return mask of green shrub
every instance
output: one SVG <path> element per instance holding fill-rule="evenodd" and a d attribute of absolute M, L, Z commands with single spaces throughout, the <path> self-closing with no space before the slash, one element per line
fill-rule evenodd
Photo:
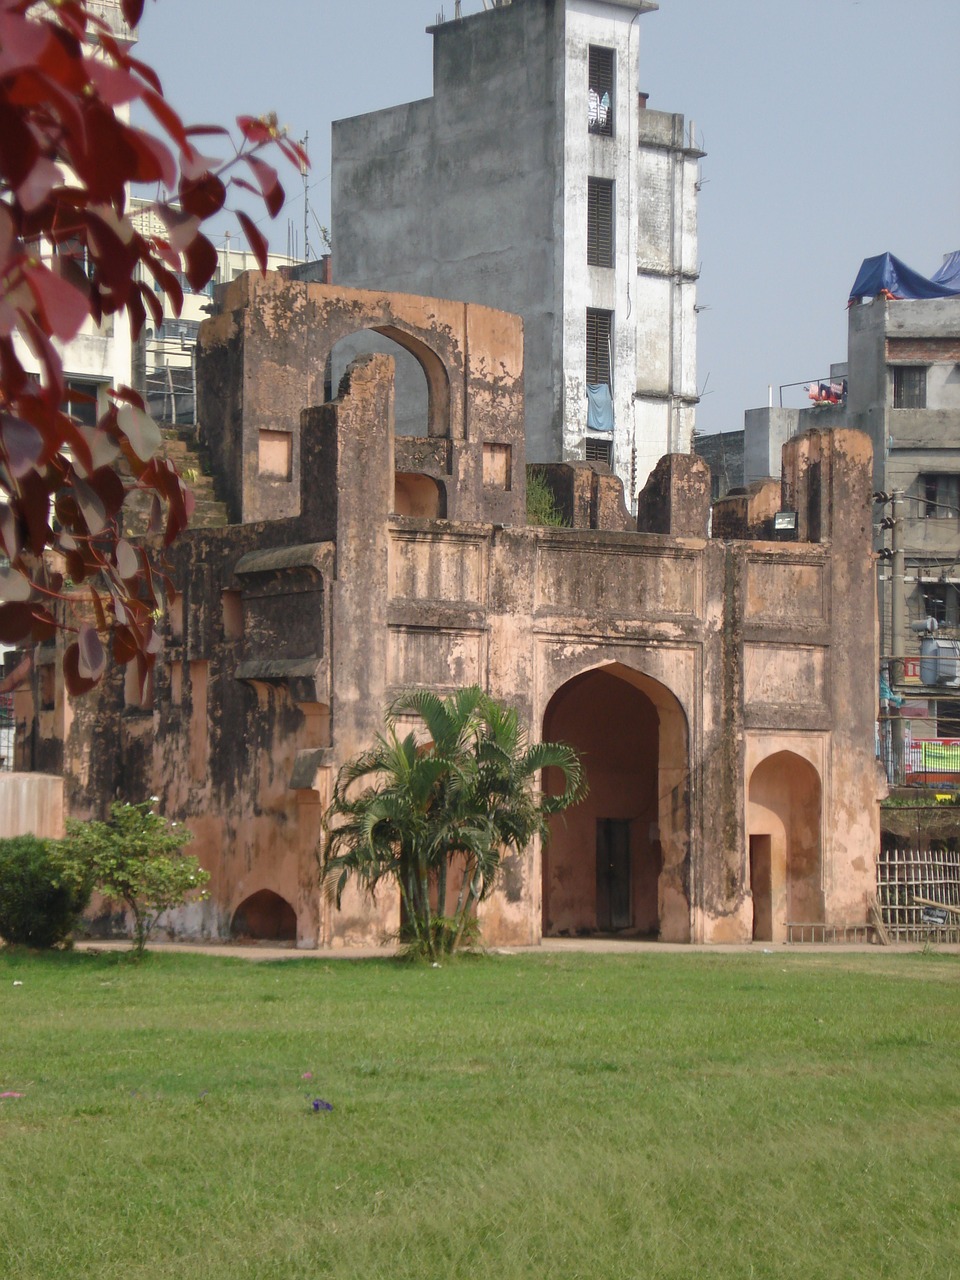
<path fill-rule="evenodd" d="M 0 935 L 6 942 L 40 948 L 49 948 L 64 940 L 89 901 L 92 887 L 89 877 L 77 874 L 65 866 L 58 842 L 29 836 L 0 839 Z"/>
<path fill-rule="evenodd" d="M 183 846 L 192 839 L 192 832 L 154 812 L 157 796 L 136 804 L 116 802 L 111 805 L 108 821 L 81 822 L 68 819 L 63 858 L 79 878 L 89 878 L 100 895 L 125 904 L 134 917 L 134 949 L 141 955 L 160 916 L 192 899 L 203 900 L 209 896 L 205 887 L 211 878 L 195 857 L 182 853 Z"/>

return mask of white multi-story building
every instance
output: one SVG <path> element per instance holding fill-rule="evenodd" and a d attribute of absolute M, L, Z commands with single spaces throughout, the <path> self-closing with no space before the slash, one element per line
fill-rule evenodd
<path fill-rule="evenodd" d="M 661 455 L 691 449 L 696 387 L 697 198 L 700 152 L 682 116 L 651 110 L 639 90 L 640 17 L 659 6 L 644 0 L 502 0 L 493 8 L 434 26 L 434 97 L 335 123 L 333 127 L 332 230 L 334 279 L 336 283 L 461 299 L 519 313 L 524 319 L 528 458 L 533 461 L 584 459 L 609 462 L 634 496 Z"/>
<path fill-rule="evenodd" d="M 183 289 L 183 305 L 179 317 L 167 314 L 159 327 L 148 319 L 136 355 L 136 381 L 147 401 L 150 412 L 160 422 L 178 425 L 194 425 L 196 418 L 196 343 L 199 326 L 211 311 L 215 286 L 230 282 L 245 271 L 260 271 L 254 255 L 249 249 L 234 247 L 228 231 L 218 244 L 218 265 L 212 278 L 201 292 L 193 292 L 183 272 L 177 276 Z M 168 233 L 152 202 L 133 198 L 130 203 L 133 223 L 142 234 L 164 236 Z M 269 271 L 297 265 L 301 260 L 291 255 L 269 253 L 267 264 Z"/>

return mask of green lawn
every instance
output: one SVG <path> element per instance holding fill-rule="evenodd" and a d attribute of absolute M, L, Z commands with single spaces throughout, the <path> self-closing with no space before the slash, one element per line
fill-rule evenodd
<path fill-rule="evenodd" d="M 0 956 L 0 1087 L 26 1096 L 0 1102 L 0 1275 L 6 1280 L 251 1280 L 521 1278 L 870 1278 L 960 1277 L 960 957 L 872 953 L 775 955 L 497 956 L 440 968 L 312 959 L 271 964 L 162 953 L 137 966 L 115 955 Z M 333 1111 L 313 1112 L 313 1099 L 331 1102 Z"/>

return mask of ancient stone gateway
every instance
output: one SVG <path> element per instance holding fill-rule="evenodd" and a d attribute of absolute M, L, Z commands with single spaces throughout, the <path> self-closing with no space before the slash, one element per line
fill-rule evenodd
<path fill-rule="evenodd" d="M 625 931 L 636 935 L 688 940 L 691 927 L 685 885 L 688 879 L 690 770 L 686 715 L 676 697 L 659 681 L 616 661 L 571 678 L 552 696 L 543 719 L 543 739 L 569 742 L 581 753 L 589 785 L 588 797 L 568 814 L 553 820 L 550 839 L 543 855 L 543 931 L 546 935 Z"/>
<path fill-rule="evenodd" d="M 39 651 L 32 684 L 17 691 L 18 767 L 62 775 L 69 814 L 100 814 L 113 796 L 160 796 L 163 811 L 194 830 L 193 848 L 213 875 L 211 899 L 178 919 L 186 936 L 294 934 L 300 947 L 376 943 L 397 932 L 400 904 L 387 894 L 372 903 L 351 892 L 338 913 L 318 889 L 315 856 L 333 778 L 382 728 L 382 709 L 401 689 L 430 688 L 441 694 L 474 683 L 517 709 L 530 736 L 566 739 L 582 750 L 592 792 L 555 827 L 550 845 L 507 859 L 501 886 L 480 910 L 490 944 L 536 943 L 544 932 L 614 931 L 681 941 L 741 941 L 780 934 L 789 923 L 863 924 L 873 884 L 878 821 L 874 739 L 875 616 L 869 439 L 854 431 L 812 432 L 787 444 L 780 483 L 709 508 L 709 470 L 685 454 L 662 459 L 630 512 L 618 480 L 601 466 L 556 462 L 543 470 L 566 527 L 526 524 L 523 331 L 519 319 L 484 307 L 250 275 L 225 287 L 199 339 L 200 430 L 231 524 L 190 531 L 170 549 L 170 570 L 182 596 L 166 618 L 150 697 L 116 671 L 87 699 L 67 699 L 51 647 Z M 394 361 L 382 352 L 361 356 L 324 400 L 327 359 L 337 343 L 365 329 L 399 342 L 420 362 L 430 387 L 427 435 L 397 435 L 394 420 Z M 783 506 L 797 513 L 799 541 L 774 542 L 770 515 Z"/>

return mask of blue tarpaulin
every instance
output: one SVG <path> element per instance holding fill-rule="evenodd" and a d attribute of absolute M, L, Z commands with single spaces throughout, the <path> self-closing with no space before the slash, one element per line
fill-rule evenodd
<path fill-rule="evenodd" d="M 954 296 L 960 294 L 960 261 L 954 263 L 951 274 L 949 270 L 949 259 L 932 280 L 922 276 L 893 255 L 886 253 L 864 260 L 850 294 L 850 300 L 856 300 L 865 297 L 875 297 L 885 292 L 898 298 L 918 300 Z"/>
<path fill-rule="evenodd" d="M 937 283 L 960 289 L 960 249 L 948 255 L 941 267 L 932 275 L 931 280 Z"/>

